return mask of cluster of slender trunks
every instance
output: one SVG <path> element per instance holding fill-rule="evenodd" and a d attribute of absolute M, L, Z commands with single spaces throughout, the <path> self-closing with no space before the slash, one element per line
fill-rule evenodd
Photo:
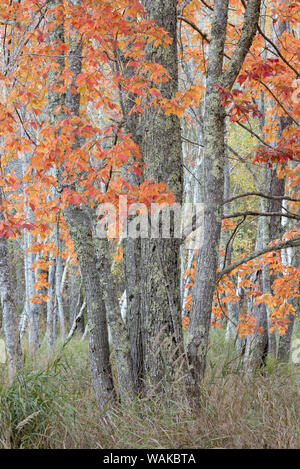
<path fill-rule="evenodd" d="M 96 215 L 90 207 L 69 205 L 62 213 L 74 244 L 82 279 L 88 318 L 89 350 L 92 381 L 99 407 L 106 410 L 117 399 L 127 401 L 143 393 L 147 394 L 165 389 L 167 382 L 171 383 L 176 373 L 181 370 L 189 395 L 196 396 L 205 371 L 214 292 L 216 285 L 226 180 L 225 114 L 219 87 L 231 89 L 239 73 L 257 30 L 262 0 L 248 0 L 245 12 L 243 30 L 231 60 L 224 70 L 224 52 L 229 4 L 229 0 L 215 0 L 206 78 L 206 88 L 204 100 L 202 181 L 204 181 L 202 199 L 204 206 L 203 229 L 205 235 L 198 254 L 189 324 L 184 342 L 181 318 L 182 312 L 181 283 L 181 242 L 175 239 L 123 239 L 125 286 L 127 311 L 125 323 L 122 319 L 110 254 L 110 241 L 96 238 Z M 182 145 L 180 119 L 175 115 L 166 115 L 153 106 L 140 115 L 131 113 L 132 99 L 124 94 L 120 96 L 125 130 L 139 147 L 145 166 L 142 177 L 124 170 L 130 183 L 138 184 L 147 179 L 163 182 L 174 195 L 178 203 L 182 203 L 184 188 Z M 168 48 L 147 46 L 146 59 L 164 65 L 171 79 L 159 86 L 164 98 L 172 99 L 178 88 L 177 19 L 177 0 L 142 0 L 146 15 L 164 29 L 173 40 Z M 57 83 L 65 66 L 64 56 L 57 57 L 57 67 L 49 72 L 48 110 L 52 124 L 56 125 L 65 118 L 63 107 L 68 108 L 71 116 L 80 116 L 80 93 L 74 91 L 76 80 L 82 69 L 82 45 L 80 37 L 74 29 L 69 36 L 68 65 L 73 75 L 72 92 L 61 93 L 54 90 L 53 84 Z M 0 278 L 3 321 L 9 359 L 10 375 L 12 379 L 21 363 L 20 341 L 14 299 L 11 293 L 7 240 L 0 238 Z M 266 332 L 256 346 L 259 361 L 267 349 L 272 350 L 272 336 Z M 64 24 L 58 24 L 51 31 L 51 42 L 66 42 Z M 55 324 L 49 308 L 47 323 L 49 351 L 53 345 Z M 118 387 L 113 382 L 108 326 L 110 331 L 116 366 Z M 49 281 L 53 286 L 55 271 L 61 279 L 61 259 L 57 259 L 49 273 Z M 266 305 L 260 305 L 256 313 L 268 332 Z M 281 195 L 284 189 L 273 173 L 271 194 Z M 268 241 L 279 238 L 281 225 L 275 226 L 275 220 L 269 227 L 271 232 Z M 30 310 L 27 314 L 32 330 L 38 313 Z M 50 292 L 50 306 L 54 297 L 61 298 L 61 290 Z M 281 343 L 279 355 L 286 356 L 289 346 Z M 124 58 L 120 57 L 128 75 L 134 73 Z M 257 281 L 264 285 L 268 278 L 263 272 Z M 231 320 L 236 321 L 237 312 L 232 307 Z M 252 344 L 241 344 L 245 354 Z M 59 5 L 61 0 L 51 0 L 51 7 Z M 56 167 L 56 175 L 61 184 L 60 177 L 61 169 Z M 82 143 L 79 138 L 73 145 L 79 147 Z M 276 207 L 271 207 L 270 211 L 277 211 Z M 54 112 L 59 107 L 61 112 Z M 78 189 L 75 181 L 74 190 Z"/>

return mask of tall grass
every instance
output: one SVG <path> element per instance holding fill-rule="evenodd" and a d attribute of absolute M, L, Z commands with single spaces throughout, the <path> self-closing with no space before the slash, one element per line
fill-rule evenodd
<path fill-rule="evenodd" d="M 166 395 L 155 395 L 148 399 L 137 399 L 127 406 L 120 405 L 111 410 L 109 419 L 101 417 L 97 409 L 92 389 L 89 371 L 87 344 L 74 338 L 63 351 L 58 347 L 49 361 L 44 352 L 35 356 L 27 356 L 24 371 L 9 388 L 4 379 L 4 369 L 0 381 L 0 448 L 145 448 L 149 449 L 168 448 L 180 449 L 197 448 L 300 448 L 300 369 L 293 365 L 283 366 L 270 361 L 264 374 L 244 375 L 232 344 L 224 344 L 224 331 L 215 331 L 212 337 L 212 344 L 209 354 L 208 367 L 197 408 L 191 410 L 180 381 L 173 383 Z"/>
<path fill-rule="evenodd" d="M 32 363 L 28 363 L 23 372 L 18 375 L 13 384 L 9 387 L 2 379 L 0 387 L 0 446 L 7 448 L 27 448 L 34 447 L 45 448 L 60 445 L 62 441 L 61 436 L 71 432 L 76 418 L 76 408 L 72 405 L 74 399 L 64 381 L 62 372 L 63 364 L 58 359 L 46 366 L 38 369 L 32 369 Z M 77 436 L 73 434 L 75 442 Z"/>

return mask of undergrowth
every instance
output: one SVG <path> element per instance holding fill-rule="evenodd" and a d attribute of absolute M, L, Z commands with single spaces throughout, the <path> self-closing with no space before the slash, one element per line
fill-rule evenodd
<path fill-rule="evenodd" d="M 89 370 L 87 343 L 75 338 L 63 349 L 58 345 L 51 358 L 47 359 L 44 349 L 37 355 L 26 355 L 24 370 L 9 387 L 6 380 L 6 370 L 2 368 L 0 376 L 0 448 L 118 448 L 177 449 L 200 448 L 300 448 L 300 396 L 299 369 L 294 365 L 280 365 L 275 362 L 269 362 L 264 374 L 244 375 L 233 344 L 225 345 L 223 332 L 217 331 L 213 335 L 213 340 L 208 359 L 208 368 L 196 407 L 191 410 L 188 400 L 182 389 L 182 381 L 172 384 L 171 390 L 166 395 L 156 395 L 150 399 L 137 399 L 125 406 L 121 404 L 110 410 L 109 417 L 102 417 L 98 411 L 92 388 Z"/>

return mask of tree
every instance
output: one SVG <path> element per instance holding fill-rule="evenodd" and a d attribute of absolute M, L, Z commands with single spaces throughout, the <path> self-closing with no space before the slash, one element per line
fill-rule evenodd
<path fill-rule="evenodd" d="M 0 21 L 3 32 L 3 48 L 1 85 L 6 91 L 6 102 L 0 106 L 2 188 L 5 198 L 2 211 L 1 239 L 24 237 L 24 257 L 25 299 L 21 325 L 22 333 L 27 323 L 31 345 L 38 351 L 45 301 L 47 305 L 47 347 L 49 356 L 56 338 L 56 324 L 60 326 L 61 340 L 65 341 L 65 313 L 70 305 L 70 340 L 87 305 L 92 380 L 99 407 L 104 411 L 119 398 L 124 402 L 135 395 L 165 388 L 166 378 L 171 380 L 183 369 L 189 389 L 196 395 L 205 371 L 210 328 L 231 321 L 232 331 L 237 332 L 246 343 L 246 363 L 251 340 L 259 345 L 258 362 L 264 357 L 267 337 L 270 345 L 278 331 L 289 344 L 297 297 L 297 258 L 290 251 L 299 245 L 298 212 L 297 138 L 299 109 L 296 101 L 294 79 L 298 77 L 294 50 L 297 46 L 291 14 L 299 11 L 289 2 L 266 4 L 266 18 L 275 12 L 282 34 L 277 41 L 268 35 L 276 27 L 267 19 L 265 26 L 259 24 L 261 2 L 257 0 L 215 0 L 214 5 L 198 0 L 174 2 L 119 0 L 115 2 L 53 0 L 35 3 L 28 0 L 21 3 L 12 1 L 6 11 L 0 8 Z M 198 252 L 187 253 L 182 245 L 187 236 L 151 238 L 150 234 L 122 238 L 122 229 L 127 225 L 138 227 L 143 216 L 152 223 L 151 203 L 180 204 L 185 200 L 204 203 L 203 243 Z M 122 215 L 115 225 L 98 212 L 98 206 Z M 187 305 L 182 322 L 183 272 L 185 264 L 187 268 Z M 127 319 L 121 319 L 120 296 L 127 298 Z M 113 383 L 111 351 L 115 357 L 117 383 Z M 115 275 L 116 263 L 124 269 L 124 277 Z M 66 284 L 67 273 L 78 276 L 76 281 Z M 288 345 L 281 345 L 279 354 L 287 356 Z M 183 341 L 182 323 L 187 329 L 185 352 Z M 23 174 L 16 174 L 16 159 L 23 168 Z M 175 231 L 176 219 L 171 215 L 171 231 Z M 145 213 L 138 213 L 136 203 L 146 209 Z M 100 226 L 104 226 L 105 236 L 98 236 Z M 119 209 L 124 197 L 128 206 Z M 74 292 L 74 301 L 67 300 L 70 293 Z M 111 350 L 108 339 L 108 326 L 111 334 Z M 263 178 L 271 180 L 269 189 Z M 81 299 L 80 278 L 84 291 Z"/>
<path fill-rule="evenodd" d="M 11 274 L 10 260 L 7 237 L 2 235 L 0 238 L 0 290 L 2 310 L 2 325 L 4 332 L 5 341 L 7 353 L 9 376 L 10 382 L 12 382 L 16 374 L 22 367 L 22 354 L 16 311 L 16 306 Z M 0 189 L 0 205 L 1 209 L 0 214 L 0 224 L 3 224 L 4 219 L 3 215 L 2 198 L 2 192 Z"/>
<path fill-rule="evenodd" d="M 189 327 L 187 345 L 189 358 L 193 368 L 194 379 L 197 386 L 204 374 L 210 325 L 213 296 L 216 281 L 218 249 L 220 237 L 223 201 L 224 171 L 224 154 L 225 150 L 224 135 L 224 126 L 225 114 L 219 87 L 231 89 L 241 69 L 244 60 L 250 48 L 257 29 L 261 2 L 257 0 L 249 0 L 245 13 L 243 29 L 236 49 L 225 71 L 222 71 L 228 14 L 229 1 L 215 1 L 208 63 L 205 102 L 204 129 L 204 176 L 206 183 L 204 191 L 204 224 L 203 229 L 205 234 L 203 245 L 200 249 L 198 256 Z"/>

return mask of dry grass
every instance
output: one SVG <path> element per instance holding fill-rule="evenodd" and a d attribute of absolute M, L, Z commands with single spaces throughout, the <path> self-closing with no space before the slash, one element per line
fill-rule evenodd
<path fill-rule="evenodd" d="M 138 448 L 156 449 L 160 448 L 177 449 L 200 448 L 300 448 L 300 402 L 299 369 L 291 367 L 281 367 L 274 363 L 270 363 L 264 375 L 243 376 L 231 347 L 225 347 L 221 335 L 215 335 L 213 353 L 210 352 L 208 369 L 196 410 L 191 410 L 180 383 L 172 383 L 172 388 L 166 395 L 148 399 L 137 400 L 126 406 L 120 406 L 112 410 L 109 419 L 101 418 L 97 409 L 91 385 L 88 367 L 87 344 L 74 339 L 60 358 L 59 353 L 48 363 L 45 355 L 27 358 L 25 374 L 10 388 L 0 385 L 0 448 Z"/>

